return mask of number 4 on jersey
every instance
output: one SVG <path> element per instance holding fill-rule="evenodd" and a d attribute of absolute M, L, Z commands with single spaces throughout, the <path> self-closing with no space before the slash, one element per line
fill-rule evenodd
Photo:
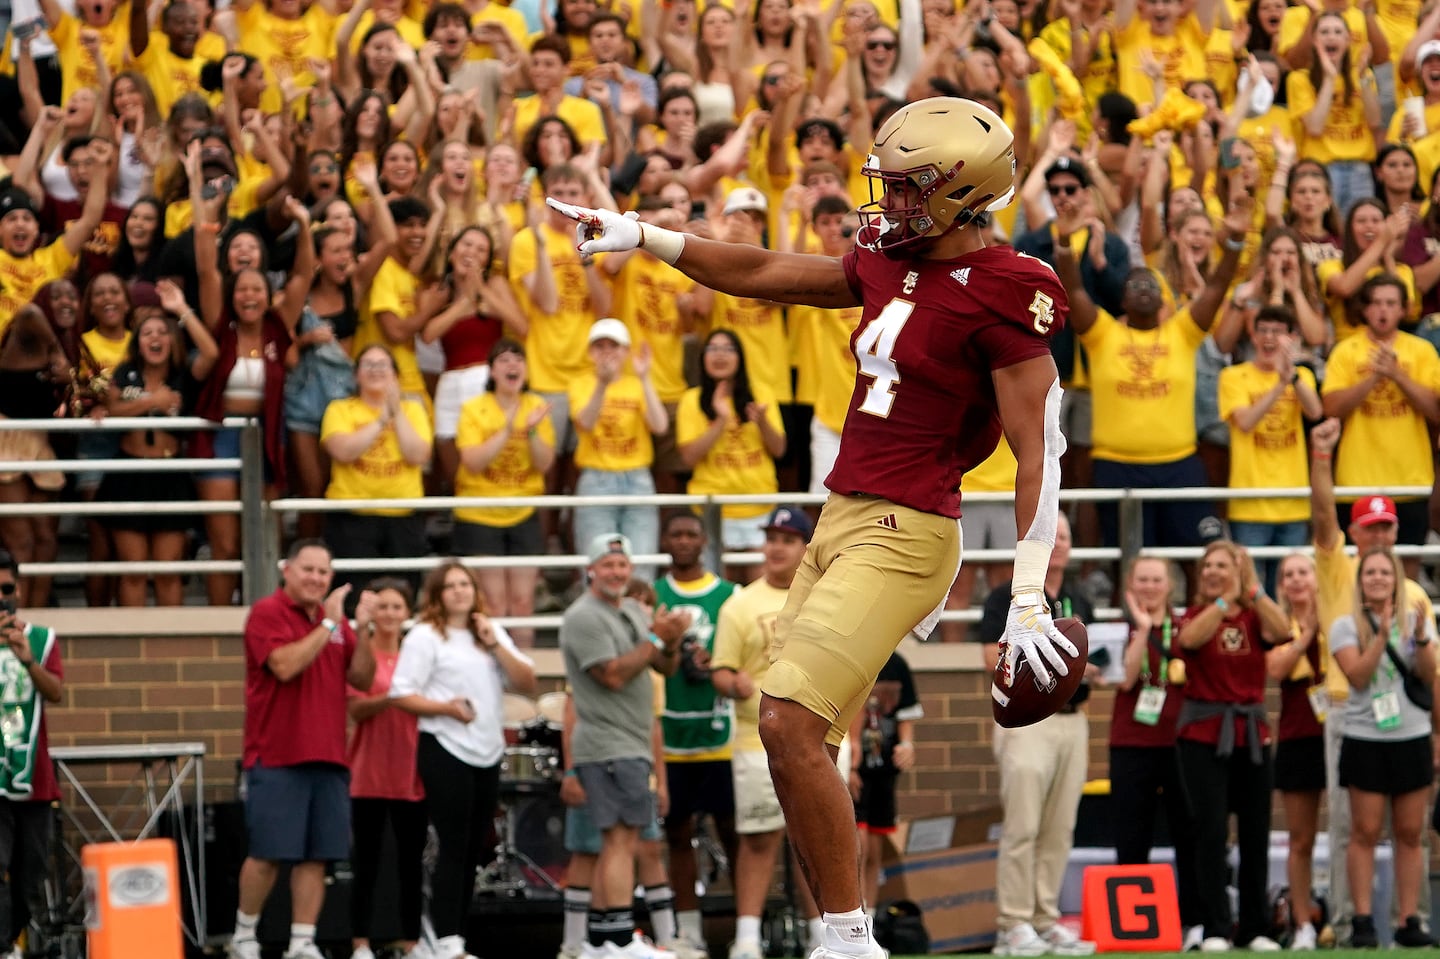
<path fill-rule="evenodd" d="M 855 342 L 855 351 L 860 373 L 872 380 L 858 411 L 884 418 L 888 417 L 894 400 L 894 387 L 901 379 L 892 357 L 898 336 L 913 312 L 916 304 L 900 299 L 894 299 L 861 331 Z"/>

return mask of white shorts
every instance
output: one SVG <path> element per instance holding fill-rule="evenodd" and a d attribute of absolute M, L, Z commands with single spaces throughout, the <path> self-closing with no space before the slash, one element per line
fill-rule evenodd
<path fill-rule="evenodd" d="M 740 519 L 722 519 L 722 547 L 728 551 L 757 551 L 765 545 L 765 534 L 763 526 L 769 514 L 767 513 L 759 516 Z"/>
<path fill-rule="evenodd" d="M 824 482 L 833 468 L 840 448 L 841 435 L 822 423 L 818 418 L 812 418 L 810 431 L 811 453 L 811 476 L 809 492 L 813 494 L 824 494 L 829 491 Z"/>
<path fill-rule="evenodd" d="M 783 813 L 774 788 L 769 769 L 767 754 L 762 750 L 735 750 L 731 760 L 734 794 L 736 832 L 743 835 L 767 833 L 783 829 L 785 825 Z"/>
<path fill-rule="evenodd" d="M 436 389 L 434 406 L 435 416 L 435 438 L 440 439 L 452 439 L 456 438 L 461 410 L 465 402 L 484 392 L 488 379 L 489 369 L 486 363 L 447 372 L 440 376 Z"/>
<path fill-rule="evenodd" d="M 1017 541 L 1014 504 L 1000 502 L 966 503 L 962 502 L 962 516 L 960 520 L 965 546 L 974 549 L 997 549 L 1014 550 Z"/>
<path fill-rule="evenodd" d="M 443 348 L 438 340 L 427 343 L 417 334 L 414 338 L 414 349 L 418 368 L 423 374 L 440 375 L 445 369 L 445 356 Z"/>

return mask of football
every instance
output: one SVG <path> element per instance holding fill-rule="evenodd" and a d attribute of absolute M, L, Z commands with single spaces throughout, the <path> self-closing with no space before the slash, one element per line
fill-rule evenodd
<path fill-rule="evenodd" d="M 1077 619 L 1069 617 L 1055 620 L 1055 626 L 1078 650 L 1073 657 L 1061 651 L 1069 669 L 1069 674 L 1063 677 L 1052 675 L 1048 688 L 1038 681 L 1029 664 L 1022 655 L 1016 663 L 1013 677 L 1006 683 L 1004 657 L 996 666 L 992 680 L 992 716 L 999 725 L 1006 728 L 1018 728 L 1036 723 L 1056 712 L 1071 699 L 1083 679 L 1089 653 L 1087 628 Z"/>

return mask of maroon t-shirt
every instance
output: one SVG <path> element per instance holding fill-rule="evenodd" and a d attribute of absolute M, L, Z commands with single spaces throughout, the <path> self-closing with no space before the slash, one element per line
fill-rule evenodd
<path fill-rule="evenodd" d="M 85 245 L 80 257 L 86 276 L 91 277 L 109 270 L 123 233 L 124 224 L 128 214 L 128 209 L 108 201 L 101 222 L 90 239 Z M 83 202 L 78 200 L 59 200 L 47 194 L 41 218 L 42 231 L 53 239 L 59 239 L 73 222 L 81 218 L 83 211 Z"/>
<path fill-rule="evenodd" d="M 1135 721 L 1134 710 L 1147 680 L 1138 680 L 1130 690 L 1117 688 L 1114 701 L 1110 740 L 1110 745 L 1116 747 L 1173 747 L 1176 739 L 1176 724 L 1185 696 L 1185 687 L 1168 684 L 1162 658 L 1164 632 L 1162 624 L 1152 627 L 1149 635 L 1146 665 L 1149 685 L 1162 685 L 1167 694 L 1158 724 L 1151 726 Z M 1171 647 L 1178 649 L 1176 637 L 1178 626 L 1172 622 Z M 1164 660 L 1179 659 L 1178 654 L 1167 653 Z"/>
<path fill-rule="evenodd" d="M 1211 639 L 1201 647 L 1184 651 L 1187 668 L 1186 698 L 1200 702 L 1246 705 L 1263 703 L 1267 679 L 1265 664 L 1266 647 L 1263 643 L 1259 618 L 1253 609 L 1238 609 L 1221 621 Z M 1221 718 L 1217 716 L 1181 727 L 1177 738 L 1212 744 L 1218 743 Z M 1236 749 L 1248 745 L 1244 717 L 1236 717 Z M 1188 608 L 1177 630 L 1205 609 L 1209 603 Z M 1268 745 L 1270 741 L 1268 723 L 1260 722 L 1262 742 Z"/>
<path fill-rule="evenodd" d="M 1280 685 L 1281 708 L 1278 723 L 1278 740 L 1285 741 L 1323 736 L 1324 728 L 1317 720 L 1308 698 L 1308 688 L 1324 681 L 1324 670 L 1317 637 L 1307 648 L 1305 654 L 1313 674 L 1311 678 L 1295 681 L 1285 680 Z"/>
<path fill-rule="evenodd" d="M 857 247 L 842 260 L 848 283 L 864 304 L 861 321 L 850 340 L 859 368 L 836 462 L 825 484 L 837 494 L 869 494 L 924 512 L 953 517 L 960 516 L 960 477 L 994 452 L 1001 430 L 991 372 L 1050 353 L 1048 338 L 1065 323 L 1069 302 L 1054 272 L 1043 262 L 998 245 L 949 260 L 897 260 Z"/>
<path fill-rule="evenodd" d="M 259 763 L 271 768 L 313 762 L 346 764 L 347 683 L 346 674 L 356 646 L 356 635 L 346 622 L 314 659 L 296 678 L 283 683 L 267 668 L 268 655 L 275 649 L 300 640 L 317 626 L 324 615 L 312 617 L 281 589 L 253 604 L 245 625 L 246 680 L 243 766 L 248 769 Z"/>

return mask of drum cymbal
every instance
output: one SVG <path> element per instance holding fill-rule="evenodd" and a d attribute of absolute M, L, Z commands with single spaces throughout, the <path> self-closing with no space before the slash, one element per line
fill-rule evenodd
<path fill-rule="evenodd" d="M 536 718 L 538 714 L 535 702 L 524 696 L 512 693 L 504 693 L 502 707 L 505 726 L 509 727 L 513 726 L 518 727 Z"/>

